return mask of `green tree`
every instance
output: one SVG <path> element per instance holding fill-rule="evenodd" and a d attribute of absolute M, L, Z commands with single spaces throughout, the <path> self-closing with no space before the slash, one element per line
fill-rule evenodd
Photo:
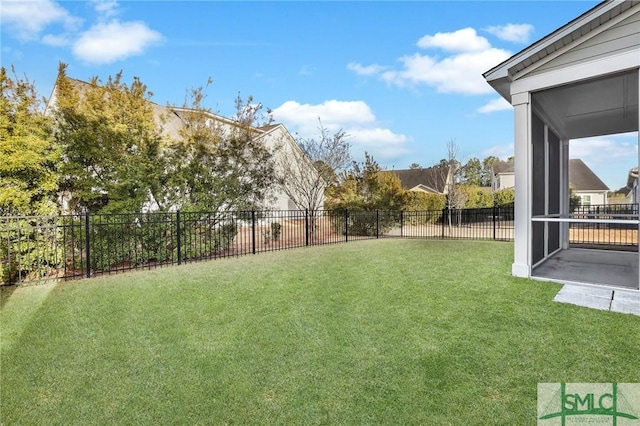
<path fill-rule="evenodd" d="M 360 163 L 354 161 L 344 180 L 340 183 L 331 185 L 326 192 L 325 207 L 329 209 L 394 210 L 400 210 L 405 208 L 409 199 L 407 192 L 402 187 L 400 180 L 395 174 L 383 170 L 370 154 L 365 151 L 365 160 Z"/>
<path fill-rule="evenodd" d="M 114 77 L 110 76 L 104 85 L 96 76 L 87 84 L 68 78 L 66 74 L 67 64 L 60 63 L 56 86 L 56 139 L 62 147 L 65 161 L 61 169 L 65 177 L 64 189 L 72 194 L 71 209 L 85 208 L 94 212 L 138 212 L 146 204 L 158 199 L 165 181 L 166 165 L 163 161 L 161 132 L 155 120 L 149 92 L 137 76 L 129 86 L 123 82 L 121 72 Z"/>
<path fill-rule="evenodd" d="M 572 185 L 570 185 L 569 192 L 569 202 L 570 210 L 572 213 L 576 211 L 581 205 L 582 201 L 579 195 L 577 195 L 575 191 L 575 187 Z"/>
<path fill-rule="evenodd" d="M 214 114 L 202 104 L 206 94 L 203 87 L 191 90 L 190 102 L 180 110 L 184 125 L 179 133 L 179 138 L 171 143 L 168 157 L 173 169 L 169 181 L 170 192 L 166 196 L 175 208 L 212 211 L 227 210 L 247 210 L 259 207 L 268 197 L 275 179 L 274 162 L 272 153 L 267 147 L 254 127 L 264 125 L 261 104 L 253 104 L 253 98 L 249 97 L 245 102 L 238 96 L 236 100 L 236 116 L 231 120 L 222 119 Z"/>
<path fill-rule="evenodd" d="M 355 213 L 351 218 L 349 224 L 349 232 L 358 235 L 372 235 L 376 231 L 383 232 L 391 227 L 397 219 L 394 212 L 406 209 L 411 199 L 411 194 L 403 189 L 400 179 L 393 173 L 382 170 L 379 165 L 370 154 L 365 152 L 365 161 L 360 163 L 353 162 L 352 168 L 342 183 L 328 187 L 325 207 L 330 210 L 352 210 L 366 211 L 370 213 Z M 376 210 L 393 213 L 379 216 L 372 214 Z"/>
<path fill-rule="evenodd" d="M 495 207 L 502 207 L 506 206 L 511 205 L 515 202 L 515 192 L 514 188 L 507 188 L 497 191 L 493 194 L 494 202 Z"/>
<path fill-rule="evenodd" d="M 501 160 L 497 157 L 493 156 L 489 156 L 482 160 L 482 164 L 481 181 L 480 186 L 491 186 L 492 175 L 493 173 L 492 168 L 495 163 Z"/>
<path fill-rule="evenodd" d="M 463 208 L 487 208 L 493 206 L 493 197 L 491 193 L 485 188 L 474 185 L 469 185 L 465 184 L 460 186 L 460 191 L 464 193 L 465 203 Z"/>
<path fill-rule="evenodd" d="M 0 73 L 0 215 L 17 215 L 50 214 L 56 211 L 55 198 L 59 183 L 58 167 L 60 158 L 60 151 L 52 136 L 52 122 L 44 113 L 34 85 L 27 78 L 19 79 L 12 67 L 13 79 L 8 73 L 6 68 L 2 67 Z"/>
<path fill-rule="evenodd" d="M 481 161 L 477 158 L 473 157 L 465 165 L 461 167 L 460 171 L 461 175 L 461 181 L 468 185 L 477 186 L 483 186 L 482 165 Z"/>

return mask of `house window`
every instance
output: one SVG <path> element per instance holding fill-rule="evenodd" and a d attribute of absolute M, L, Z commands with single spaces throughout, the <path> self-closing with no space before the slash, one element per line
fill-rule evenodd
<path fill-rule="evenodd" d="M 584 206 L 590 206 L 591 204 L 591 195 L 580 195 L 581 201 L 581 205 Z"/>

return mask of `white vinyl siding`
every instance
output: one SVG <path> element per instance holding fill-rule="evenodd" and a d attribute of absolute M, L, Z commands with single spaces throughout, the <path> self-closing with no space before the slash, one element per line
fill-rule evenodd
<path fill-rule="evenodd" d="M 534 71 L 529 75 L 535 75 L 572 65 L 586 62 L 590 60 L 614 55 L 628 51 L 637 50 L 640 46 L 640 13 L 636 13 L 611 28 L 597 35 L 558 57 Z"/>

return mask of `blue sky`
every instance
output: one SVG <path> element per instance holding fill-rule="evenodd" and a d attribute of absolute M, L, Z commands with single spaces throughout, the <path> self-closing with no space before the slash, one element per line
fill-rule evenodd
<path fill-rule="evenodd" d="M 513 154 L 513 111 L 483 80 L 482 73 L 593 7 L 598 1 L 328 2 L 99 1 L 0 0 L 1 34 L 1 62 L 4 67 L 15 66 L 18 73 L 28 75 L 42 96 L 50 96 L 60 60 L 69 64 L 68 75 L 86 81 L 95 75 L 104 80 L 122 70 L 127 83 L 137 75 L 154 94 L 152 99 L 159 104 L 183 105 L 187 89 L 204 85 L 209 77 L 213 78 L 205 104 L 222 115 L 233 115 L 235 95 L 252 98 L 274 111 L 275 121 L 284 123 L 291 133 L 311 138 L 318 133 L 318 117 L 329 131 L 343 130 L 349 135 L 354 159 L 361 160 L 367 150 L 385 168 L 404 169 L 414 162 L 427 167 L 445 157 L 447 141 L 455 139 L 461 161 L 493 155 L 505 158 Z M 625 185 L 628 169 L 637 165 L 637 134 L 588 139 L 571 145 L 571 157 L 582 158 L 613 190 Z"/>

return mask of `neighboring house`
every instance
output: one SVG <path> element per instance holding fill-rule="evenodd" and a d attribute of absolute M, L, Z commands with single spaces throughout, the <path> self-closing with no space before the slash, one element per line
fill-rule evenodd
<path fill-rule="evenodd" d="M 511 188 L 515 187 L 515 180 L 514 167 L 513 162 L 498 161 L 491 165 L 492 172 L 491 179 L 491 191 L 494 193 L 500 190 Z"/>
<path fill-rule="evenodd" d="M 286 156 L 290 158 L 295 158 L 304 163 L 297 169 L 300 173 L 317 174 L 316 169 L 301 150 L 292 136 L 282 124 L 273 124 L 253 129 L 256 138 L 261 140 L 271 150 L 275 157 L 275 165 L 279 163 L 278 156 Z M 148 101 L 152 106 L 155 120 L 163 135 L 167 137 L 176 139 L 180 137 L 180 131 L 185 124 L 185 116 L 195 111 L 185 108 L 164 106 Z M 272 210 L 298 210 L 297 206 L 281 188 L 274 188 L 270 198 L 264 201 L 262 208 Z M 215 126 L 222 132 L 229 131 L 238 124 L 233 120 L 210 112 L 206 112 L 207 120 L 207 125 Z M 44 113 L 50 113 L 57 101 L 57 92 L 55 86 Z M 83 86 L 90 84 L 80 80 L 70 78 L 78 90 L 82 91 Z M 59 198 L 63 200 L 70 198 L 68 194 Z M 148 206 L 148 210 L 154 210 L 154 206 Z M 320 200 L 321 207 L 324 200 Z"/>
<path fill-rule="evenodd" d="M 581 200 L 581 206 L 599 205 L 603 205 L 607 204 L 607 194 L 609 190 L 608 186 L 580 159 L 569 159 L 569 183 L 574 192 Z"/>
<path fill-rule="evenodd" d="M 627 202 L 630 204 L 635 204 L 639 202 L 638 195 L 638 167 L 633 167 L 629 172 L 628 177 L 627 184 L 626 188 L 628 189 L 627 198 Z"/>
<path fill-rule="evenodd" d="M 605 183 L 580 159 L 569 159 L 569 183 L 575 194 L 580 198 L 582 206 L 597 205 L 603 205 L 607 204 L 607 196 L 609 189 Z M 512 162 L 499 161 L 492 166 L 492 192 L 504 189 L 515 187 L 515 179 L 514 166 Z"/>
<path fill-rule="evenodd" d="M 611 195 L 608 198 L 608 204 L 633 204 L 633 193 L 631 189 L 626 186 L 617 190 Z"/>
<path fill-rule="evenodd" d="M 392 170 L 391 172 L 397 175 L 401 182 L 403 189 L 411 191 L 438 194 L 447 194 L 452 178 L 449 167 L 443 166 L 435 166 L 427 168 L 422 168 L 399 170 Z"/>

